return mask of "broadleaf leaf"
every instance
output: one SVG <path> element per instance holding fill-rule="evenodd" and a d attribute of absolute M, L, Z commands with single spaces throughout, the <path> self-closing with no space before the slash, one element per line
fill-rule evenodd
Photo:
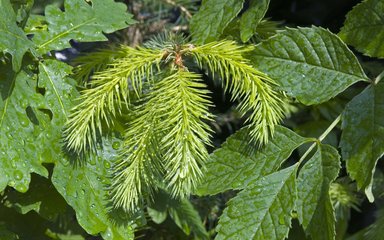
<path fill-rule="evenodd" d="M 249 9 L 241 16 L 240 23 L 240 33 L 241 39 L 243 42 L 247 42 L 256 32 L 257 25 L 260 23 L 269 7 L 269 0 L 251 0 L 250 3 Z"/>
<path fill-rule="evenodd" d="M 352 99 L 347 105 L 343 114 L 342 133 L 340 145 L 342 150 L 342 155 L 346 162 L 347 170 L 352 179 L 356 180 L 357 184 L 360 189 L 365 189 L 367 195 L 370 201 L 374 201 L 371 191 L 373 175 L 377 161 L 384 153 L 384 142 L 383 138 L 384 132 L 384 83 L 379 83 L 370 86 L 361 93 Z"/>
<path fill-rule="evenodd" d="M 283 90 L 304 104 L 309 105 L 322 103 L 334 97 L 339 93 L 343 91 L 349 86 L 358 81 L 369 81 L 362 69 L 356 57 L 336 35 L 327 30 L 317 27 L 308 28 L 288 29 L 272 37 L 256 46 L 255 50 L 249 56 L 253 64 L 260 70 L 266 73 L 273 79 L 279 83 Z"/>
<path fill-rule="evenodd" d="M 237 196 L 228 202 L 228 207 L 224 210 L 223 214 L 220 218 L 218 228 L 217 226 L 218 236 L 214 239 L 252 239 L 279 240 L 287 237 L 291 223 L 291 213 L 293 209 L 296 196 L 296 188 L 295 184 L 296 172 L 296 165 L 274 173 L 260 179 L 240 192 Z"/>
<path fill-rule="evenodd" d="M 95 154 L 92 154 L 88 162 L 75 167 L 68 163 L 68 159 L 64 159 L 56 164 L 52 177 L 52 181 L 54 185 L 70 206 L 75 210 L 78 222 L 89 234 L 96 235 L 100 233 L 105 240 L 114 239 L 133 239 L 133 229 L 128 225 L 130 220 L 124 213 L 118 215 L 108 212 L 108 202 L 107 200 L 108 192 L 105 187 L 110 184 L 110 168 L 113 160 L 117 155 L 115 148 L 119 148 L 120 142 L 116 140 L 112 143 L 109 141 L 103 141 L 104 145 L 102 150 Z"/>
<path fill-rule="evenodd" d="M 358 50 L 368 56 L 375 57 L 384 58 L 384 2 L 381 0 L 367 0 L 355 6 L 347 15 L 345 23 L 338 35 L 348 44 L 352 45 Z"/>
<path fill-rule="evenodd" d="M 209 42 L 217 40 L 221 35 L 226 27 L 237 15 L 243 7 L 243 0 L 204 0 L 199 11 L 194 15 L 191 21 L 190 26 L 191 32 L 193 36 L 194 41 L 199 44 L 203 44 Z"/>
<path fill-rule="evenodd" d="M 248 150 L 243 146 L 247 146 L 249 140 L 248 129 L 244 128 L 228 138 L 221 148 L 211 154 L 206 164 L 206 170 L 202 184 L 198 187 L 197 194 L 202 195 L 211 195 L 231 189 L 241 189 L 247 186 L 247 184 L 261 177 L 269 174 L 277 170 L 280 166 L 291 154 L 298 146 L 311 140 L 301 137 L 290 130 L 277 125 L 274 137 L 271 140 L 264 148 L 259 151 Z"/>
<path fill-rule="evenodd" d="M 32 46 L 33 48 L 33 43 L 29 40 L 21 28 L 18 27 L 16 23 L 16 15 L 9 0 L 0 0 L 0 51 L 6 52 L 12 54 L 12 60 L 13 70 L 17 71 L 20 69 L 23 56 Z"/>
<path fill-rule="evenodd" d="M 132 15 L 126 12 L 127 6 L 122 3 L 117 3 L 112 0 L 92 0 L 91 4 L 84 0 L 66 0 L 64 5 L 65 11 L 61 11 L 57 6 L 49 5 L 45 10 L 45 16 L 48 23 L 48 31 L 40 31 L 36 32 L 32 40 L 36 43 L 38 52 L 42 54 L 52 50 L 59 50 L 70 47 L 69 40 L 74 39 L 83 42 L 107 41 L 107 39 L 103 33 L 111 33 L 115 31 L 126 27 L 134 22 L 131 18 Z"/>
<path fill-rule="evenodd" d="M 319 145 L 318 149 L 312 157 L 301 169 L 297 181 L 297 196 L 298 196 L 296 204 L 298 219 L 306 231 L 307 234 L 310 234 L 313 240 L 322 239 L 327 240 L 334 239 L 335 235 L 335 218 L 329 194 L 329 189 L 331 182 L 335 180 L 338 175 L 340 167 L 340 157 L 336 149 L 335 149 L 329 145 Z"/>

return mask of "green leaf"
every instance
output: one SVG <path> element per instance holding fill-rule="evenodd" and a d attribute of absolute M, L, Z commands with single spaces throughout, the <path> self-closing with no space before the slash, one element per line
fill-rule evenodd
<path fill-rule="evenodd" d="M 110 169 L 113 159 L 117 158 L 117 150 L 120 145 L 120 141 L 103 141 L 104 144 L 103 149 L 96 154 L 91 155 L 88 162 L 76 167 L 69 164 L 67 158 L 57 163 L 54 169 L 52 180 L 54 185 L 70 206 L 74 208 L 78 222 L 89 234 L 96 235 L 100 233 L 104 239 L 133 239 L 133 231 L 130 226 L 126 225 L 131 220 L 123 214 L 119 215 L 113 212 L 108 212 L 106 197 L 110 195 L 106 190 L 106 186 L 110 184 Z M 121 226 L 116 224 L 123 221 Z"/>
<path fill-rule="evenodd" d="M 40 176 L 35 175 L 32 180 L 29 190 L 25 193 L 19 193 L 10 189 L 5 194 L 6 201 L 4 204 L 5 206 L 14 208 L 18 212 L 22 214 L 26 214 L 31 211 L 35 211 L 37 213 L 45 219 L 49 221 L 56 221 L 58 216 L 66 211 L 67 205 L 65 201 L 59 193 L 54 188 L 49 180 Z"/>
<path fill-rule="evenodd" d="M 38 125 L 35 114 L 37 108 L 44 108 L 44 100 L 43 96 L 35 92 L 36 84 L 36 76 L 32 74 L 27 74 L 24 70 L 17 73 L 13 73 L 9 64 L 0 64 L 0 71 L 2 78 L 0 82 L 0 151 L 0 192 L 8 185 L 15 188 L 18 192 L 26 192 L 30 181 L 30 173 L 36 173 L 43 176 L 48 177 L 48 172 L 46 168 L 41 165 L 43 161 L 42 156 L 44 149 L 49 147 L 37 144 L 36 140 L 42 135 L 46 134 L 43 127 Z"/>
<path fill-rule="evenodd" d="M 360 94 L 353 98 L 347 105 L 343 114 L 342 133 L 340 145 L 342 150 L 342 155 L 346 163 L 347 170 L 352 179 L 356 180 L 357 184 L 360 189 L 364 189 L 370 201 L 373 201 L 373 196 L 371 192 L 373 174 L 378 160 L 384 154 L 384 141 L 383 137 L 384 133 L 384 84 L 380 83 L 376 85 L 372 84 Z"/>
<path fill-rule="evenodd" d="M 58 50 L 70 47 L 69 40 L 74 39 L 83 42 L 106 41 L 107 39 L 103 33 L 111 33 L 115 31 L 126 27 L 134 22 L 131 18 L 132 15 L 126 12 L 127 8 L 125 4 L 121 3 L 117 3 L 112 0 L 93 0 L 90 2 L 83 0 L 66 0 L 64 5 L 65 11 L 61 11 L 58 7 L 51 5 L 47 6 L 45 10 L 46 21 L 48 22 L 48 31 L 39 31 L 34 35 L 33 40 L 37 46 L 37 51 L 42 54 L 52 50 Z"/>
<path fill-rule="evenodd" d="M 335 180 L 338 175 L 340 167 L 340 157 L 336 149 L 328 145 L 319 145 L 318 149 L 312 157 L 301 169 L 297 181 L 297 197 L 296 208 L 299 220 L 307 234 L 311 235 L 313 240 L 321 239 L 328 240 L 335 238 L 335 216 L 329 194 L 330 183 Z"/>
<path fill-rule="evenodd" d="M 6 52 L 12 55 L 12 63 L 14 72 L 20 70 L 22 60 L 25 53 L 33 46 L 33 42 L 29 41 L 22 29 L 17 26 L 16 21 L 16 16 L 11 4 L 9 0 L 0 0 L 0 52 Z"/>
<path fill-rule="evenodd" d="M 73 105 L 74 99 L 78 98 L 78 93 L 75 88 L 76 82 L 67 76 L 71 73 L 71 67 L 68 65 L 62 62 L 54 60 L 47 60 L 39 63 L 39 76 L 38 87 L 41 89 L 45 89 L 44 97 L 45 101 L 45 113 L 48 111 L 48 115 L 53 114 L 47 118 L 47 114 L 43 114 L 40 111 L 36 113 L 39 120 L 39 124 L 45 127 L 45 132 L 36 139 L 42 146 L 45 146 L 42 154 L 45 162 L 55 162 L 62 157 L 61 152 L 62 145 L 60 144 L 62 136 L 62 128 L 67 120 L 67 116 L 69 115 L 69 111 Z"/>
<path fill-rule="evenodd" d="M 159 191 L 153 196 L 154 202 L 152 206 L 147 208 L 149 214 L 153 221 L 159 224 L 163 222 L 167 217 L 168 213 L 178 227 L 183 230 L 186 235 L 191 235 L 192 232 L 197 239 L 208 239 L 208 234 L 203 224 L 199 214 L 195 209 L 189 200 L 185 198 L 181 200 L 173 198 L 171 194 L 163 190 L 159 189 Z"/>
<path fill-rule="evenodd" d="M 261 177 L 276 171 L 298 146 L 311 140 L 301 137 L 290 130 L 281 126 L 277 126 L 274 136 L 268 144 L 261 150 L 254 152 L 245 148 L 249 143 L 249 130 L 244 128 L 228 138 L 221 148 L 211 154 L 206 164 L 206 171 L 202 182 L 197 191 L 197 195 L 213 195 L 231 189 L 241 189 L 247 186 L 251 182 Z"/>
<path fill-rule="evenodd" d="M 244 43 L 248 41 L 256 32 L 257 25 L 259 24 L 265 15 L 265 14 L 268 9 L 270 1 L 268 0 L 251 0 L 250 3 L 249 9 L 241 16 L 240 25 L 240 33 L 241 39 Z"/>
<path fill-rule="evenodd" d="M 367 0 L 355 6 L 347 15 L 345 23 L 338 35 L 348 44 L 352 45 L 358 50 L 368 56 L 375 57 L 384 58 L 384 44 L 383 46 L 384 38 L 384 2 L 381 0 Z"/>
<path fill-rule="evenodd" d="M 327 30 L 317 27 L 307 28 L 289 29 L 272 37 L 258 45 L 249 57 L 254 65 L 260 70 L 266 73 L 273 79 L 279 83 L 283 89 L 290 95 L 296 98 L 304 104 L 309 105 L 322 103 L 334 97 L 341 92 L 354 83 L 362 80 L 369 81 L 355 56 L 337 36 Z"/>
<path fill-rule="evenodd" d="M 225 28 L 237 15 L 241 10 L 243 6 L 243 0 L 204 0 L 199 11 L 195 14 L 191 20 L 190 25 L 190 29 L 195 43 L 202 44 L 209 42 L 215 41 L 220 37 L 223 32 Z"/>
<path fill-rule="evenodd" d="M 291 213 L 293 209 L 296 196 L 296 192 L 295 179 L 297 166 L 295 165 L 262 178 L 246 188 L 235 197 L 228 202 L 228 207 L 224 210 L 223 214 L 220 218 L 217 230 L 218 234 L 216 240 L 225 239 L 251 239 L 280 240 L 287 237 L 291 223 Z"/>

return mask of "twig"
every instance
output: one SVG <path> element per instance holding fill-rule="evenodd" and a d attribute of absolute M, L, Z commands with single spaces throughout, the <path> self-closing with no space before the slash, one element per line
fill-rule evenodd
<path fill-rule="evenodd" d="M 178 7 L 187 17 L 188 18 L 192 18 L 192 14 L 190 13 L 188 9 L 183 6 L 182 5 L 178 4 L 172 0 L 162 0 L 165 2 L 171 5 Z"/>

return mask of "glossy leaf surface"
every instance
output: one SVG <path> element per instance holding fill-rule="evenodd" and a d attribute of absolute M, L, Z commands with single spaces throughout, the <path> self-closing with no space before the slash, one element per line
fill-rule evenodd
<path fill-rule="evenodd" d="M 287 29 L 256 46 L 250 57 L 255 67 L 266 73 L 272 78 L 279 83 L 282 88 L 290 95 L 298 99 L 302 103 L 306 105 L 318 104 L 326 101 L 334 97 L 339 93 L 343 91 L 349 86 L 358 81 L 369 81 L 355 56 L 337 36 L 329 31 L 318 27 L 310 28 Z"/>
<path fill-rule="evenodd" d="M 125 4 L 121 3 L 117 3 L 112 0 L 93 0 L 90 2 L 83 0 L 66 0 L 64 6 L 65 12 L 61 11 L 57 6 L 49 5 L 45 10 L 45 15 L 48 26 L 48 31 L 40 31 L 35 33 L 33 40 L 37 46 L 37 51 L 42 54 L 52 50 L 60 50 L 71 46 L 69 42 L 72 39 L 82 42 L 106 41 L 107 39 L 103 33 L 111 33 L 115 31 L 126 27 L 134 22 L 131 18 L 132 15 L 126 12 L 127 9 Z"/>
<path fill-rule="evenodd" d="M 198 187 L 197 194 L 202 195 L 213 195 L 231 189 L 241 189 L 245 187 L 251 182 L 261 177 L 276 171 L 298 146 L 311 140 L 301 137 L 285 127 L 278 126 L 274 136 L 268 144 L 264 148 L 259 151 L 252 149 L 247 149 L 247 145 L 249 140 L 248 129 L 244 128 L 228 138 L 221 148 L 211 154 L 206 165 L 207 169 L 205 176 L 200 186 Z"/>

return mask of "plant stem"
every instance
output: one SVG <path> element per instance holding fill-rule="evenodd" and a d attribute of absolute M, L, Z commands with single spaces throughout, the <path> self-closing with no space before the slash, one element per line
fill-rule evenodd
<path fill-rule="evenodd" d="M 301 164 L 310 153 L 316 146 L 318 143 L 322 142 L 325 138 L 334 128 L 340 121 L 342 116 L 342 114 L 340 114 L 330 125 L 319 137 L 316 142 L 313 143 L 303 155 L 300 159 L 299 161 L 299 165 Z"/>
<path fill-rule="evenodd" d="M 378 84 L 378 82 L 384 78 L 384 71 L 382 72 L 375 78 L 374 83 L 374 84 Z"/>

